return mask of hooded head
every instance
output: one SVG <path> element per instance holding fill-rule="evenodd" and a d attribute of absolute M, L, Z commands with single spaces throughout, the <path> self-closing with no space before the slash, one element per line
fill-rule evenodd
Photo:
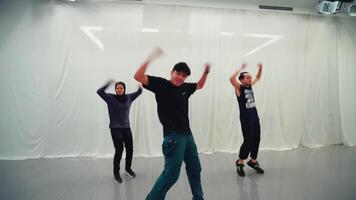
<path fill-rule="evenodd" d="M 126 89 L 125 83 L 123 82 L 116 82 L 115 85 L 115 91 L 118 96 L 122 96 L 125 95 Z"/>

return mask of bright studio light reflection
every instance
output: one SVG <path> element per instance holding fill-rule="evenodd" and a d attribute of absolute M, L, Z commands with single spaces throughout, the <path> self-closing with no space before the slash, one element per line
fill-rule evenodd
<path fill-rule="evenodd" d="M 144 32 L 152 32 L 156 33 L 160 31 L 159 30 L 155 28 L 142 28 L 141 31 Z"/>
<path fill-rule="evenodd" d="M 220 35 L 223 36 L 234 36 L 234 33 L 232 32 L 221 32 Z"/>
<path fill-rule="evenodd" d="M 243 33 L 242 36 L 244 37 L 265 38 L 270 39 L 253 49 L 243 55 L 243 57 L 246 57 L 251 55 L 259 51 L 277 41 L 284 37 L 284 35 L 279 35 L 263 34 L 247 33 Z M 87 35 L 90 40 L 102 50 L 104 50 L 104 46 L 102 42 L 95 36 L 94 32 L 96 32 L 103 31 L 103 27 L 93 26 L 81 26 L 82 31 Z M 142 28 L 141 31 L 144 32 L 150 32 L 155 33 L 159 32 L 159 30 L 155 28 Z M 220 35 L 225 36 L 234 36 L 234 32 L 221 32 Z"/>
<path fill-rule="evenodd" d="M 103 31 L 104 30 L 103 27 L 95 26 L 80 26 L 81 30 L 85 33 L 92 42 L 102 50 L 104 50 L 104 45 L 101 40 L 97 37 L 96 37 L 94 33 L 97 32 Z M 158 29 L 154 28 L 143 28 L 142 27 L 141 32 L 145 32 L 158 33 L 159 31 Z M 108 30 L 117 30 L 115 29 L 109 29 L 105 28 L 106 32 Z"/>
<path fill-rule="evenodd" d="M 243 55 L 243 57 L 246 57 L 252 55 L 252 54 L 257 52 L 271 44 L 279 40 L 285 36 L 283 35 L 277 35 L 261 34 L 245 33 L 241 35 L 245 37 L 265 38 L 266 38 L 270 39 L 268 40 L 264 43 L 248 52 Z"/>
<path fill-rule="evenodd" d="M 95 44 L 102 50 L 104 50 L 104 46 L 102 42 L 95 36 L 93 32 L 98 32 L 103 30 L 103 27 L 87 26 L 81 26 L 82 31 L 88 36 L 90 40 L 94 42 L 94 44 Z"/>

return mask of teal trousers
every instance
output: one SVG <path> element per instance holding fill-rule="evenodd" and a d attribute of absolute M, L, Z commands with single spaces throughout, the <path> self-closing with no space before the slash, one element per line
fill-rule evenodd
<path fill-rule="evenodd" d="M 189 182 L 193 196 L 192 200 L 203 200 L 203 193 L 201 183 L 201 167 L 196 145 L 192 134 L 180 134 L 175 132 L 167 133 L 164 138 L 162 146 L 162 150 L 164 155 L 164 169 L 163 171 L 156 181 L 152 189 L 146 198 L 146 200 L 164 200 L 167 192 L 174 184 L 178 180 L 181 168 L 183 161 L 184 161 Z"/>

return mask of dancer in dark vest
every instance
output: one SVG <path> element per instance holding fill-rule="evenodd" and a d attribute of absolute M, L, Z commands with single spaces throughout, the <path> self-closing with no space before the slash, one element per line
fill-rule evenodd
<path fill-rule="evenodd" d="M 255 79 L 253 80 L 251 75 L 247 72 L 240 72 L 248 66 L 244 63 L 241 68 L 240 68 L 231 75 L 230 81 L 233 86 L 234 87 L 238 102 L 240 111 L 240 119 L 242 132 L 244 141 L 240 148 L 239 158 L 236 162 L 237 172 L 239 176 L 245 176 L 244 167 L 244 161 L 250 155 L 251 159 L 246 163 L 258 173 L 262 174 L 264 171 L 260 166 L 257 161 L 257 157 L 259 148 L 260 140 L 260 126 L 259 119 L 256 107 L 254 93 L 251 87 L 261 78 L 262 70 L 262 65 L 260 62 L 258 65 L 258 71 Z M 238 73 L 240 84 L 236 79 Z"/>
<path fill-rule="evenodd" d="M 124 145 L 126 150 L 126 154 L 125 171 L 129 176 L 134 177 L 136 176 L 134 172 L 131 167 L 132 162 L 133 150 L 133 145 L 132 134 L 129 121 L 129 115 L 130 107 L 132 103 L 142 92 L 141 85 L 135 93 L 126 94 L 126 85 L 122 82 L 116 82 L 112 80 L 96 91 L 97 93 L 106 103 L 108 108 L 110 123 L 109 127 L 111 130 L 111 134 L 115 149 L 115 153 L 113 163 L 113 172 L 115 180 L 120 183 L 123 181 L 120 175 L 120 163 Z M 115 90 L 116 94 L 112 94 L 104 92 L 109 85 L 115 83 Z"/>

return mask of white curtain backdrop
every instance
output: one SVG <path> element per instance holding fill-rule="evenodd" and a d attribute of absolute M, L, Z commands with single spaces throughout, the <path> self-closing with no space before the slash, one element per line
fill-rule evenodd
<path fill-rule="evenodd" d="M 150 65 L 148 74 L 169 78 L 172 66 L 179 61 L 185 61 L 190 65 L 192 72 L 188 82 L 196 82 L 203 71 L 203 63 L 210 62 L 213 66 L 204 89 L 195 93 L 190 100 L 190 122 L 199 151 L 208 153 L 218 151 L 237 152 L 242 141 L 237 100 L 228 78 L 244 61 L 249 64 L 248 71 L 255 75 L 257 62 L 263 62 L 264 67 L 261 81 L 256 84 L 254 88 L 261 125 L 261 149 L 285 150 L 302 146 L 315 147 L 335 144 L 356 145 L 356 58 L 356 20 L 352 18 L 329 17 L 267 12 L 127 3 L 100 3 L 90 2 L 66 3 L 61 1 L 13 0 L 0 1 L 0 159 L 20 159 L 44 157 L 83 156 L 105 157 L 113 155 L 113 147 L 108 127 L 109 121 L 106 105 L 95 92 L 110 78 L 127 83 L 127 92 L 136 91 L 138 83 L 133 79 L 133 74 L 145 58 L 155 46 L 159 46 L 167 52 L 165 56 Z M 143 93 L 132 105 L 130 116 L 134 140 L 134 156 L 161 156 L 162 127 L 158 120 L 154 95 L 145 89 Z"/>

